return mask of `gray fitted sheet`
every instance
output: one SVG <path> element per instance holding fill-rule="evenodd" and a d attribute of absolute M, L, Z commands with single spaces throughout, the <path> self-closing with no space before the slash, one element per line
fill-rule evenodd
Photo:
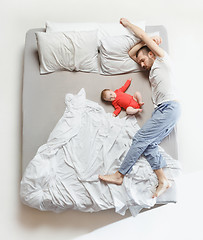
<path fill-rule="evenodd" d="M 126 93 L 132 94 L 136 91 L 141 91 L 145 104 L 143 108 L 143 113 L 136 117 L 140 126 L 141 126 L 149 119 L 153 110 L 153 105 L 151 101 L 151 91 L 148 79 L 148 74 L 145 72 L 132 73 L 110 76 L 106 76 L 94 73 L 74 72 L 62 71 L 44 75 L 40 75 L 39 70 L 39 62 L 35 32 L 40 31 L 45 31 L 45 29 L 30 29 L 26 35 L 24 57 L 23 93 L 23 121 L 22 144 L 22 171 L 23 173 L 28 163 L 34 156 L 41 145 L 47 142 L 48 137 L 54 127 L 63 114 L 65 109 L 65 105 L 64 101 L 66 93 L 71 93 L 76 94 L 81 88 L 85 89 L 88 99 L 95 101 L 102 105 L 107 112 L 113 112 L 113 107 L 109 104 L 102 102 L 100 98 L 101 91 L 105 88 L 116 89 L 124 84 L 128 78 L 134 79 Z M 173 158 L 177 159 L 178 157 L 176 133 L 176 129 L 160 144 Z M 166 29 L 162 26 L 146 26 L 146 32 L 154 32 L 159 31 L 160 35 L 163 39 L 162 47 L 168 52 L 168 41 Z M 121 111 L 123 112 L 118 116 L 122 117 L 126 115 L 125 111 Z"/>

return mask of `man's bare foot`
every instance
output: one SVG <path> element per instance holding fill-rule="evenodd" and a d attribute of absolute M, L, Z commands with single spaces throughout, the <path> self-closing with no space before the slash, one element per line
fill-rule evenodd
<path fill-rule="evenodd" d="M 158 197 L 162 194 L 169 188 L 171 187 L 171 183 L 167 180 L 162 180 L 164 181 L 160 181 L 155 193 L 153 194 L 152 198 Z"/>
<path fill-rule="evenodd" d="M 124 182 L 123 181 L 124 175 L 117 171 L 116 173 L 109 175 L 99 175 L 99 179 L 106 182 L 115 184 L 120 185 Z"/>

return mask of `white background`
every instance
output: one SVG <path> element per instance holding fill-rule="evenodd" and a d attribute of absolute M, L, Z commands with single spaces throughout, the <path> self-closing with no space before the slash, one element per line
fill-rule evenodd
<path fill-rule="evenodd" d="M 0 230 L 1 238 L 13 240 L 24 239 L 70 239 L 123 219 L 112 211 L 91 214 L 69 211 L 61 214 L 47 213 L 40 212 L 22 205 L 19 199 L 19 184 L 21 176 L 21 137 L 22 115 L 21 111 L 23 58 L 25 35 L 28 30 L 32 28 L 44 27 L 46 20 L 62 22 L 118 22 L 121 16 L 132 20 L 146 20 L 146 25 L 163 25 L 167 28 L 169 39 L 169 46 L 170 54 L 176 67 L 179 93 L 182 106 L 182 115 L 178 125 L 179 151 L 184 174 L 194 173 L 199 170 L 203 170 L 202 140 L 203 132 L 203 109 L 202 105 L 203 91 L 202 85 L 203 51 L 202 43 L 203 35 L 203 5 L 201 0 L 188 1 L 184 0 L 172 0 L 168 1 L 160 0 L 147 1 L 127 0 L 42 0 L 0 0 L 0 65 L 1 69 L 0 86 L 0 148 L 1 165 L 0 184 Z M 128 212 L 125 218 L 130 216 Z"/>

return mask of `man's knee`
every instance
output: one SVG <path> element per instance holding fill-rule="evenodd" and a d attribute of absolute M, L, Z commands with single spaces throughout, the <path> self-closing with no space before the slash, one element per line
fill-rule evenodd
<path fill-rule="evenodd" d="M 154 143 L 149 144 L 145 151 L 144 150 L 143 155 L 146 157 L 153 158 L 157 156 L 158 154 L 159 156 L 158 145 L 155 141 Z"/>

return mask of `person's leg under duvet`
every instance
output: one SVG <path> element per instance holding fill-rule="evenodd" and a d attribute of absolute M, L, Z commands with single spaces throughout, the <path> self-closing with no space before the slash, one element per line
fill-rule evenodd
<path fill-rule="evenodd" d="M 116 173 L 109 175 L 99 176 L 100 179 L 107 182 L 117 184 L 119 185 L 122 184 L 124 176 L 132 170 L 132 168 L 141 154 L 144 154 L 147 160 L 156 174 L 158 179 L 158 186 L 156 191 L 152 197 L 157 197 L 163 193 L 166 189 L 170 187 L 169 183 L 163 172 L 162 168 L 166 166 L 166 163 L 162 156 L 158 150 L 158 145 L 173 129 L 175 125 L 180 114 L 180 109 L 179 104 L 175 101 L 169 101 L 171 102 L 166 102 L 157 107 L 153 113 L 151 119 L 148 120 L 144 125 L 135 135 L 131 146 L 120 168 Z"/>

